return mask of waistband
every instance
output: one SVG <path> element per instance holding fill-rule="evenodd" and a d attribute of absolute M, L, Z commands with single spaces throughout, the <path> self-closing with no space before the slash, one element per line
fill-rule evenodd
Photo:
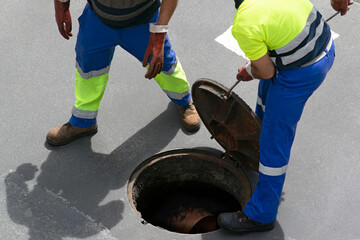
<path fill-rule="evenodd" d="M 302 65 L 301 67 L 305 67 L 313 64 L 319 61 L 324 57 L 328 54 L 327 53 L 324 48 L 324 50 L 320 54 L 310 61 Z M 330 51 L 331 45 L 332 47 L 333 39 L 332 33 L 331 31 L 331 36 L 326 47 L 326 50 L 329 51 Z"/>

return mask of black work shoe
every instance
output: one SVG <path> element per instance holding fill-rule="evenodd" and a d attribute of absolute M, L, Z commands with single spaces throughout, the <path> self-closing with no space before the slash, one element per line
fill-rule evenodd
<path fill-rule="evenodd" d="M 242 212 L 231 212 L 229 213 L 223 213 L 219 215 L 217 219 L 218 225 L 222 228 L 232 231 L 238 232 L 267 231 L 273 229 L 275 225 L 275 221 L 268 223 L 262 223 L 252 220 L 248 217 Z"/>

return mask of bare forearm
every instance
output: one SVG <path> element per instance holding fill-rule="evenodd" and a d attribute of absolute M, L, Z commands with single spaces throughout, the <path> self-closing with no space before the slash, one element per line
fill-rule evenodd
<path fill-rule="evenodd" d="M 261 79 L 268 79 L 273 77 L 275 73 L 275 67 L 270 58 L 268 54 L 265 54 L 264 56 L 257 60 L 253 61 L 251 61 L 251 72 L 254 77 L 254 78 Z"/>
<path fill-rule="evenodd" d="M 264 69 L 260 69 L 253 64 L 252 65 L 251 71 L 254 77 L 254 78 L 259 79 L 268 79 L 273 77 L 275 72 L 275 68 L 272 64 L 268 66 L 266 70 L 264 72 Z"/>
<path fill-rule="evenodd" d="M 178 0 L 162 0 L 160 12 L 158 22 L 157 24 L 160 25 L 168 25 L 169 22 L 177 6 Z"/>

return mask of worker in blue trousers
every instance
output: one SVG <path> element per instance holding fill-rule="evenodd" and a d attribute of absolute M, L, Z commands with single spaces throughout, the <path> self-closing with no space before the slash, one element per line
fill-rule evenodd
<path fill-rule="evenodd" d="M 255 79 L 259 79 L 256 113 L 262 121 L 262 128 L 260 138 L 260 151 L 259 178 L 255 189 L 250 199 L 242 211 L 223 213 L 218 216 L 218 223 L 220 227 L 237 232 L 266 231 L 274 228 L 286 173 L 289 161 L 291 148 L 294 140 L 297 124 L 301 117 L 305 104 L 309 98 L 322 83 L 333 64 L 335 56 L 335 48 L 329 25 L 325 21 L 309 0 L 235 0 L 237 11 L 233 22 L 232 33 L 245 55 L 250 61 L 243 67 L 238 69 L 237 78 L 245 82 Z"/>
<path fill-rule="evenodd" d="M 98 126 L 97 121 L 97 116 L 100 105 L 109 77 L 110 66 L 115 49 L 118 45 L 142 62 L 142 66 L 148 68 L 144 78 L 154 79 L 178 109 L 183 127 L 188 131 L 197 131 L 200 126 L 200 119 L 193 104 L 186 75 L 171 45 L 167 34 L 169 22 L 177 6 L 177 0 L 89 0 L 79 20 L 79 31 L 76 44 L 75 94 L 76 100 L 72 110 L 70 120 L 66 123 L 52 129 L 48 133 L 46 139 L 51 145 L 61 145 L 66 144 L 80 137 L 96 134 Z M 70 0 L 54 0 L 56 20 L 60 34 L 67 40 L 72 36 L 72 25 L 70 11 Z M 127 77 L 121 81 L 128 81 Z M 129 96 L 119 96 L 119 98 Z"/>

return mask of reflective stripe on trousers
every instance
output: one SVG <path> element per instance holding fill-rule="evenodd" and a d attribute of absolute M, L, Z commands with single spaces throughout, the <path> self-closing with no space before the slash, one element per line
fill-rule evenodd
<path fill-rule="evenodd" d="M 319 61 L 306 67 L 299 68 L 288 70 L 280 70 L 276 76 L 271 79 L 265 80 L 260 80 L 259 84 L 258 93 L 262 105 L 257 104 L 256 113 L 262 121 L 262 127 L 260 139 L 260 157 L 259 178 L 254 193 L 244 209 L 246 215 L 253 220 L 264 223 L 272 222 L 276 219 L 278 208 L 285 179 L 286 171 L 289 160 L 291 147 L 295 136 L 296 128 L 306 102 L 311 95 L 321 84 L 325 78 L 333 63 L 335 54 L 335 48 L 334 43 L 326 56 Z"/>
<path fill-rule="evenodd" d="M 124 29 L 113 29 L 106 26 L 96 17 L 94 12 L 86 5 L 83 13 L 79 19 L 79 31 L 75 50 L 76 54 L 75 91 L 76 100 L 72 112 L 71 124 L 80 127 L 87 127 L 96 122 L 96 118 L 103 95 L 106 88 L 110 66 L 116 46 L 119 45 L 125 50 L 142 62 L 143 57 L 148 44 L 149 34 L 149 24 L 145 24 L 135 27 Z M 189 102 L 190 98 L 189 84 L 180 63 L 177 59 L 175 52 L 172 49 L 167 35 L 164 46 L 164 64 L 163 71 L 155 77 L 156 81 L 172 101 L 179 105 L 185 105 Z M 160 11 L 152 18 L 150 22 L 156 22 Z M 123 76 L 124 80 L 128 80 L 127 77 Z"/>

